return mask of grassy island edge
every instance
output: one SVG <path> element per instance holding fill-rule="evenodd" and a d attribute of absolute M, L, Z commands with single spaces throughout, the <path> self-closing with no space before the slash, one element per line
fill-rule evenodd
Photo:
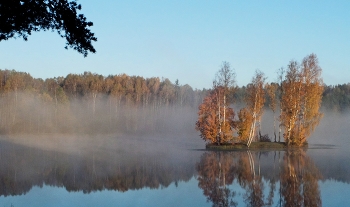
<path fill-rule="evenodd" d="M 234 143 L 236 144 L 228 143 L 219 145 L 215 144 L 206 144 L 206 149 L 209 150 L 217 150 L 221 151 L 228 150 L 245 150 L 247 149 L 252 150 L 250 149 L 259 150 L 280 150 L 296 148 L 304 148 L 302 149 L 308 148 L 308 143 L 305 143 L 301 146 L 293 146 L 295 145 L 290 146 L 288 145 L 284 142 L 252 142 L 250 146 L 249 147 L 245 144 L 241 143 Z"/>

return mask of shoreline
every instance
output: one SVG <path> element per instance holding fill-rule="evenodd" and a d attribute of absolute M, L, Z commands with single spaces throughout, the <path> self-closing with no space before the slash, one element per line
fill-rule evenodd
<path fill-rule="evenodd" d="M 302 146 L 289 146 L 284 142 L 252 142 L 249 148 L 246 144 L 238 143 L 231 145 L 233 144 L 224 144 L 220 145 L 212 144 L 208 144 L 205 146 L 206 150 L 210 150 L 227 151 L 246 150 L 248 149 L 251 150 L 277 150 L 296 149 L 305 149 L 309 148 L 307 143 Z"/>

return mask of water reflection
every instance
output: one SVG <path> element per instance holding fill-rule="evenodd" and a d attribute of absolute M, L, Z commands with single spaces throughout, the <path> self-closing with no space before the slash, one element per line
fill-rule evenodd
<path fill-rule="evenodd" d="M 282 165 L 280 174 L 282 201 L 285 206 L 321 206 L 320 192 L 318 182 L 321 178 L 321 173 L 316 167 L 312 160 L 308 157 L 304 151 L 300 150 L 293 151 L 287 151 L 284 156 L 284 161 Z"/>
<path fill-rule="evenodd" d="M 150 141 L 131 139 L 126 139 L 122 142 L 114 140 L 93 138 L 89 141 L 91 146 L 87 146 L 78 139 L 78 144 L 70 143 L 63 146 L 75 146 L 70 149 L 61 149 L 60 145 L 42 148 L 26 144 L 22 144 L 6 141 L 0 141 L 0 196 L 14 196 L 23 195 L 30 191 L 34 186 L 50 186 L 64 188 L 69 192 L 80 192 L 89 193 L 100 191 L 112 190 L 122 194 L 127 191 L 136 190 L 141 194 L 146 196 L 150 189 L 170 189 L 174 190 L 181 181 L 190 184 L 204 203 L 206 198 L 211 206 L 321 206 L 322 202 L 327 204 L 332 196 L 328 192 L 327 197 L 321 197 L 321 192 L 329 189 L 321 189 L 322 181 L 331 179 L 331 186 L 335 186 L 335 182 L 344 182 L 349 190 L 350 173 L 350 165 L 343 165 L 349 161 L 349 153 L 336 149 L 309 149 L 307 153 L 303 150 L 271 151 L 206 152 L 190 149 L 198 149 L 195 144 L 191 147 L 184 147 L 184 144 L 176 146 L 177 141 L 163 140 L 158 139 Z M 187 198 L 193 195 L 180 192 L 175 193 Z M 170 192 L 168 197 L 173 199 Z M 96 144 L 95 140 L 99 140 Z"/>
<path fill-rule="evenodd" d="M 185 153 L 180 154 L 175 158 L 170 150 L 167 154 L 157 151 L 152 152 L 139 150 L 135 152 L 128 153 L 124 151 L 103 149 L 85 150 L 85 153 L 76 153 L 76 155 L 54 151 L 48 151 L 19 145 L 8 142 L 0 141 L 0 196 L 18 195 L 22 195 L 26 193 L 34 186 L 42 186 L 46 185 L 58 187 L 64 187 L 68 192 L 82 191 L 86 193 L 105 190 L 113 190 L 121 192 L 146 188 L 155 189 L 169 186 L 172 182 L 187 181 L 193 177 L 195 172 L 194 166 L 198 157 L 189 156 Z"/>
<path fill-rule="evenodd" d="M 233 189 L 231 184 L 238 184 L 244 191 L 243 200 L 246 206 L 253 206 L 257 207 L 262 206 L 321 206 L 321 200 L 318 182 L 322 177 L 320 172 L 312 161 L 303 150 L 290 150 L 281 152 L 261 152 L 257 151 L 253 152 L 249 151 L 239 152 L 207 152 L 203 154 L 197 166 L 198 176 L 197 178 L 199 187 L 203 189 L 203 193 L 214 206 L 236 206 L 238 202 L 238 198 L 234 198 L 237 193 Z"/>
<path fill-rule="evenodd" d="M 201 161 L 197 164 L 198 178 L 198 186 L 203 189 L 203 193 L 207 198 L 207 200 L 212 202 L 216 206 L 236 206 L 238 203 L 234 202 L 235 192 L 231 192 L 231 190 L 225 186 L 233 183 L 235 173 L 234 171 L 235 169 L 233 165 L 232 166 L 233 160 L 230 158 L 234 158 L 231 153 L 224 153 L 220 152 L 216 153 L 212 152 L 210 153 L 204 153 L 201 158 Z"/>

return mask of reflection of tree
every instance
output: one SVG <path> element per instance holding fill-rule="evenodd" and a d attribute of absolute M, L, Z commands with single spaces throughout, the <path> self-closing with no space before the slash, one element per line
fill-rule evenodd
<path fill-rule="evenodd" d="M 283 159 L 280 160 L 280 168 L 277 167 L 276 161 L 273 164 L 270 160 L 261 161 L 262 152 L 253 152 L 249 151 L 239 152 L 209 152 L 203 154 L 200 161 L 197 165 L 199 187 L 203 189 L 203 193 L 214 206 L 233 206 L 238 205 L 233 199 L 235 192 L 231 192 L 229 185 L 233 184 L 235 180 L 245 191 L 243 195 L 243 200 L 246 206 L 251 206 L 255 207 L 264 206 L 275 206 L 273 201 L 278 201 L 275 205 L 280 206 L 321 206 L 320 191 L 318 185 L 318 180 L 321 179 L 321 174 L 311 159 L 306 155 L 305 151 L 295 149 L 282 152 Z M 279 181 L 281 187 L 275 187 Z M 276 151 L 274 157 L 276 159 Z"/>
<path fill-rule="evenodd" d="M 238 182 L 242 187 L 246 189 L 246 192 L 244 196 L 244 201 L 246 202 L 247 206 L 253 206 L 255 207 L 264 206 L 264 199 L 263 190 L 264 186 L 262 181 L 262 177 L 260 174 L 260 159 L 258 163 L 259 166 L 258 173 L 256 173 L 254 158 L 251 152 L 247 151 L 246 153 L 240 153 L 237 169 L 238 175 Z"/>
<path fill-rule="evenodd" d="M 321 174 L 311 159 L 307 156 L 305 152 L 301 150 L 290 150 L 285 153 L 284 157 L 284 161 L 282 165 L 282 169 L 280 177 L 281 183 L 281 192 L 283 199 L 283 206 L 321 206 L 320 189 L 319 191 L 318 180 L 321 179 Z"/>
<path fill-rule="evenodd" d="M 234 171 L 233 164 L 232 155 L 228 153 L 224 153 L 220 152 L 217 153 L 213 152 L 210 153 L 206 153 L 202 155 L 200 163 L 197 164 L 199 187 L 203 189 L 204 194 L 207 198 L 207 200 L 212 202 L 214 206 L 235 206 L 238 204 L 233 201 L 233 197 L 235 196 L 235 192 L 233 192 L 225 186 L 232 183 L 234 179 L 233 174 L 234 176 L 233 169 Z"/>
<path fill-rule="evenodd" d="M 263 191 L 262 191 L 264 187 L 262 180 L 260 176 L 257 177 L 252 180 L 254 181 L 250 183 L 247 189 L 246 194 L 244 198 L 247 205 L 247 206 L 258 207 L 264 206 Z"/>

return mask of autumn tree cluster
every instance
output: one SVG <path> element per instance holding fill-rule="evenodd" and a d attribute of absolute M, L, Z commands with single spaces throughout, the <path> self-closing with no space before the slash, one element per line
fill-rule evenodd
<path fill-rule="evenodd" d="M 230 106 L 231 100 L 229 96 L 231 94 L 234 87 L 234 79 L 235 75 L 230 68 L 230 63 L 224 62 L 221 68 L 217 74 L 215 79 L 213 83 L 213 88 L 203 102 L 199 107 L 199 115 L 198 120 L 196 123 L 196 129 L 201 132 L 200 136 L 204 139 L 212 143 L 217 143 L 217 144 L 229 142 L 233 137 L 233 131 L 235 123 L 233 120 L 235 115 L 233 110 Z"/>
<path fill-rule="evenodd" d="M 282 135 L 287 145 L 294 145 L 299 146 L 303 145 L 314 130 L 322 117 L 320 110 L 324 85 L 321 76 L 321 70 L 315 53 L 307 56 L 299 63 L 295 61 L 291 61 L 286 69 L 280 69 L 278 73 L 278 83 L 266 83 L 266 78 L 263 72 L 257 70 L 251 82 L 244 89 L 244 93 L 234 95 L 238 90 L 232 90 L 233 85 L 229 86 L 223 82 L 223 78 L 215 78 L 222 81 L 216 81 L 212 89 L 199 107 L 198 118 L 196 124 L 196 128 L 201 134 L 200 136 L 209 143 L 218 145 L 230 143 L 233 144 L 239 142 L 244 143 L 249 147 L 252 141 L 271 141 L 268 135 L 261 135 L 261 120 L 266 105 L 270 108 L 274 115 L 273 117 L 274 141 L 277 141 L 277 125 L 279 129 L 278 136 L 278 141 L 281 141 Z M 235 118 L 235 114 L 232 107 L 232 97 L 242 97 L 245 104 L 238 112 L 238 119 Z M 225 77 L 225 74 L 234 74 L 227 63 L 225 61 L 218 73 L 217 77 Z M 234 76 L 229 76 L 231 83 L 234 83 Z M 228 71 L 224 72 L 227 67 Z"/>

